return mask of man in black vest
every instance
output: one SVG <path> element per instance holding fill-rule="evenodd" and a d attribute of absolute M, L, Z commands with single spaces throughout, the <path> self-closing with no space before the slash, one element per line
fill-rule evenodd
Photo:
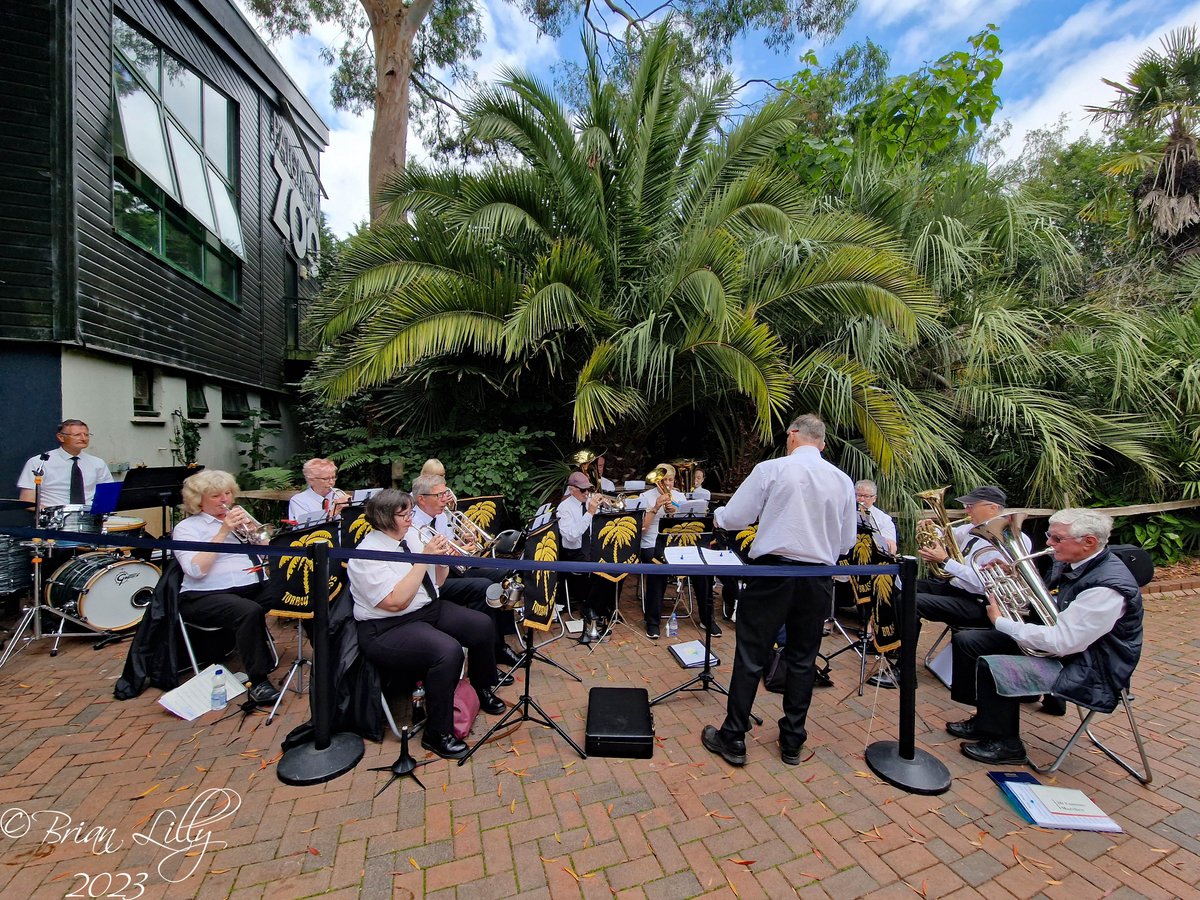
<path fill-rule="evenodd" d="M 1019 735 L 1020 698 L 1048 691 L 1090 709 L 1109 712 L 1116 708 L 1122 688 L 1127 688 L 1142 651 L 1143 609 L 1138 583 L 1123 562 L 1106 548 L 1113 520 L 1105 514 L 1085 509 L 1066 509 L 1051 515 L 1047 539 L 1056 560 L 1047 584 L 1056 591 L 1057 621 L 1052 626 L 1005 619 L 993 597 L 988 597 L 987 615 L 993 628 L 960 630 L 952 638 L 954 669 L 951 693 L 954 700 L 976 706 L 977 714 L 964 721 L 947 723 L 946 731 L 965 740 L 960 749 L 969 758 L 993 765 L 1025 763 L 1025 749 Z M 1023 650 L 1035 651 L 1046 656 L 1022 656 Z"/>

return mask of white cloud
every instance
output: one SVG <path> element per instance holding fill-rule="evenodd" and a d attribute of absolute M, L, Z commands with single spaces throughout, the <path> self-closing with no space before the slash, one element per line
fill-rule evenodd
<path fill-rule="evenodd" d="M 1111 33 L 1117 25 L 1134 15 L 1157 6 L 1157 0 L 1129 0 L 1118 5 L 1110 0 L 1102 0 L 1082 7 L 1051 32 L 1034 41 L 1005 52 L 1004 61 L 1006 67 L 1016 71 L 1037 66 L 1045 76 L 1047 68 L 1057 71 L 1064 63 L 1072 61 L 1072 51 L 1077 51 L 1082 46 L 1089 46 L 1093 38 Z"/>
<path fill-rule="evenodd" d="M 1000 145 L 1009 159 L 1020 154 L 1026 134 L 1031 130 L 1052 125 L 1065 113 L 1068 140 L 1079 137 L 1089 129 L 1090 115 L 1083 110 L 1085 106 L 1101 106 L 1111 101 L 1113 93 L 1101 79 L 1123 80 L 1135 61 L 1146 49 L 1159 46 L 1163 36 L 1172 29 L 1193 24 L 1200 16 L 1199 1 L 1156 23 L 1144 23 L 1139 31 L 1130 30 L 1098 46 L 1074 45 L 1066 41 L 1058 50 L 1066 60 L 1054 77 L 1040 86 L 1039 92 L 1006 105 L 1006 117 L 1012 124 L 1011 134 Z"/>

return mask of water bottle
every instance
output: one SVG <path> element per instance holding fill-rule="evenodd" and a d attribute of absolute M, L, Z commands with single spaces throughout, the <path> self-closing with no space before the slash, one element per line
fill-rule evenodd
<path fill-rule="evenodd" d="M 416 726 L 425 720 L 426 716 L 425 700 L 426 692 L 423 686 L 423 682 L 418 681 L 412 695 L 412 724 Z"/>
<path fill-rule="evenodd" d="M 676 637 L 678 633 L 678 619 L 677 614 L 673 611 L 669 618 L 666 631 L 667 637 Z"/>
<path fill-rule="evenodd" d="M 222 667 L 217 667 L 214 673 L 211 694 L 211 710 L 221 710 L 225 708 L 227 704 L 227 697 L 225 677 Z"/>

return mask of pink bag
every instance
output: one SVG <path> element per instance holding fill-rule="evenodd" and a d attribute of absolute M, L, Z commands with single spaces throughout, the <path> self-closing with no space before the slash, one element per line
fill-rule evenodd
<path fill-rule="evenodd" d="M 453 708 L 453 733 L 458 739 L 463 740 L 470 734 L 474 721 L 480 710 L 480 703 L 478 694 L 467 678 L 459 680 L 454 693 Z"/>

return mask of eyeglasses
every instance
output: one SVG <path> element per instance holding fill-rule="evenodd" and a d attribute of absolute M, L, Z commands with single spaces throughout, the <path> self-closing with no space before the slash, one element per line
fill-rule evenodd
<path fill-rule="evenodd" d="M 448 488 L 440 492 L 432 493 L 424 493 L 420 496 L 432 497 L 436 497 L 440 499 L 447 500 L 454 496 L 452 491 Z"/>
<path fill-rule="evenodd" d="M 393 514 L 395 518 L 411 518 L 413 515 L 413 510 L 410 508 L 402 511 L 397 511 Z"/>
<path fill-rule="evenodd" d="M 1050 532 L 1045 532 L 1046 540 L 1050 543 L 1057 543 L 1069 541 L 1078 541 L 1083 538 L 1070 535 L 1063 536 L 1055 535 Z"/>
<path fill-rule="evenodd" d="M 59 435 L 63 437 L 74 438 L 89 438 L 93 435 L 89 432 L 75 433 L 71 433 L 59 432 Z"/>
<path fill-rule="evenodd" d="M 335 473 L 335 475 L 325 476 L 310 476 L 310 480 L 314 480 L 324 482 L 335 482 L 337 477 Z"/>

